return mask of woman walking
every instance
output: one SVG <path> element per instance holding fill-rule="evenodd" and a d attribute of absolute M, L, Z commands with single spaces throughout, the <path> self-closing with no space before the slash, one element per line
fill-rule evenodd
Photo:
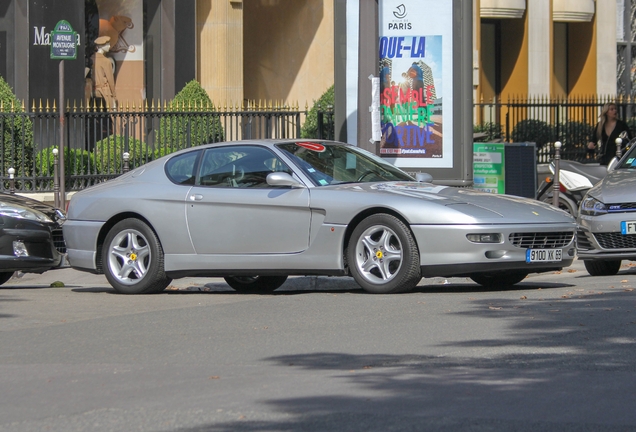
<path fill-rule="evenodd" d="M 603 107 L 599 120 L 595 129 L 595 133 L 596 143 L 590 141 L 588 144 L 588 151 L 596 155 L 598 162 L 602 165 L 607 165 L 616 154 L 616 144 L 615 142 L 617 138 L 623 138 L 623 146 L 633 137 L 626 122 L 618 118 L 618 113 L 616 103 L 606 103 Z"/>

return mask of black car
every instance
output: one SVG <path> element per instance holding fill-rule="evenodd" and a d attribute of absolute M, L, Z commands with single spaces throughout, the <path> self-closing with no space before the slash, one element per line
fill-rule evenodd
<path fill-rule="evenodd" d="M 16 270 L 28 273 L 39 273 L 66 265 L 66 248 L 62 232 L 62 224 L 65 219 L 65 215 L 62 211 L 42 202 L 21 196 L 0 192 L 0 284 L 7 282 Z"/>

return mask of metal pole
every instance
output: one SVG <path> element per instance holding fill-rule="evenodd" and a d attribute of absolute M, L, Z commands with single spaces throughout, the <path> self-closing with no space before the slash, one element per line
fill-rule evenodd
<path fill-rule="evenodd" d="M 123 173 L 125 173 L 129 171 L 129 161 L 130 155 L 128 152 L 124 152 L 122 156 L 123 158 Z"/>
<path fill-rule="evenodd" d="M 59 187 L 60 185 L 59 194 L 60 198 L 59 203 L 62 209 L 65 209 L 66 205 L 65 182 L 65 170 L 64 157 L 65 153 L 64 150 L 65 144 L 64 140 L 65 132 L 64 98 L 64 62 L 62 59 L 59 64 L 59 106 L 58 108 L 59 116 Z"/>
<path fill-rule="evenodd" d="M 8 170 L 9 177 L 10 181 L 10 188 L 9 190 L 10 194 L 14 194 L 15 192 L 15 169 L 12 167 L 11 166 Z"/>
<path fill-rule="evenodd" d="M 622 156 L 622 139 L 620 138 L 616 138 L 615 142 L 616 144 L 616 156 L 617 160 L 620 160 Z"/>
<path fill-rule="evenodd" d="M 59 173 L 59 168 L 58 149 L 54 148 L 52 151 L 54 156 L 54 204 L 55 208 L 60 208 L 60 196 Z"/>
<path fill-rule="evenodd" d="M 553 204 L 555 207 L 559 207 L 559 201 L 560 179 L 560 166 L 559 168 L 561 142 L 558 141 L 554 143 L 555 149 L 555 155 L 554 159 L 555 169 L 553 183 Z"/>

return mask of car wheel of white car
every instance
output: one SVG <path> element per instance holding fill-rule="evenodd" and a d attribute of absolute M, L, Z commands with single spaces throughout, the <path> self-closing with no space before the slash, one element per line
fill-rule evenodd
<path fill-rule="evenodd" d="M 361 287 L 371 293 L 393 293 L 411 291 L 421 279 L 419 252 L 416 243 L 410 230 L 400 219 L 388 214 L 376 214 L 366 218 L 354 229 L 347 248 L 347 260 L 352 276 Z"/>
<path fill-rule="evenodd" d="M 156 235 L 145 223 L 137 219 L 130 218 L 119 222 L 108 233 L 104 243 L 102 256 L 104 272 L 108 281 L 118 292 L 126 294 L 148 294 L 162 292 L 172 280 L 166 276 L 164 269 L 164 256 L 162 248 Z"/>
<path fill-rule="evenodd" d="M 14 273 L 15 272 L 0 272 L 0 285 L 4 284 L 5 283 L 10 280 Z"/>
<path fill-rule="evenodd" d="M 621 264 L 621 260 L 608 260 L 610 261 L 602 260 L 597 261 L 595 260 L 584 260 L 584 264 L 586 269 L 591 276 L 607 276 L 616 275 L 620 268 Z"/>
<path fill-rule="evenodd" d="M 490 288 L 505 287 L 514 285 L 520 282 L 527 277 L 528 273 L 526 272 L 515 272 L 511 271 L 511 272 L 488 274 L 477 274 L 470 276 L 473 281 L 485 287 Z"/>
<path fill-rule="evenodd" d="M 287 279 L 287 276 L 234 276 L 224 278 L 227 284 L 236 291 L 242 293 L 270 293 L 272 292 L 284 284 Z"/>

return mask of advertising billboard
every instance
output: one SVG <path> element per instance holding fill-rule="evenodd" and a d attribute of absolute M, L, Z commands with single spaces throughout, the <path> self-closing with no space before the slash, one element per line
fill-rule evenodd
<path fill-rule="evenodd" d="M 379 5 L 379 63 L 381 128 L 380 155 L 398 167 L 421 168 L 447 168 L 453 166 L 453 2 L 434 0 L 382 0 Z"/>

